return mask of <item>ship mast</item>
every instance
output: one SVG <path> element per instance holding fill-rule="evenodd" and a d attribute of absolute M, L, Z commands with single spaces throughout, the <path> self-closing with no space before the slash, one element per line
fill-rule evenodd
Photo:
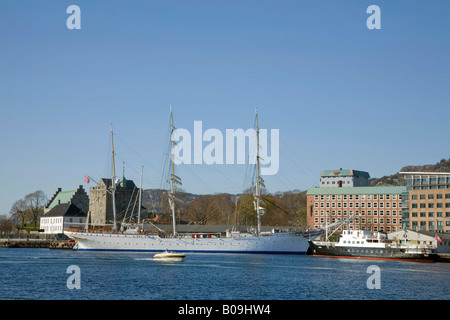
<path fill-rule="evenodd" d="M 259 150 L 260 146 L 259 141 L 259 134 L 258 115 L 258 111 L 256 107 L 256 119 L 255 121 L 256 125 L 257 151 L 256 162 L 257 174 L 257 178 L 255 194 L 255 203 L 257 219 L 257 235 L 259 236 L 261 232 L 261 215 L 264 214 L 260 212 L 262 208 L 260 206 L 261 200 L 261 186 L 264 186 L 264 182 L 262 178 L 260 176 L 260 155 Z"/>
<path fill-rule="evenodd" d="M 141 169 L 140 181 L 139 198 L 138 218 L 138 223 L 140 223 L 141 217 L 142 198 L 142 184 L 143 170 L 144 166 L 142 166 Z"/>
<path fill-rule="evenodd" d="M 174 149 L 176 144 L 174 138 L 174 128 L 173 121 L 172 106 L 170 106 L 170 114 L 171 136 L 171 155 L 170 159 L 171 163 L 170 186 L 169 199 L 169 203 L 172 211 L 173 229 L 173 235 L 175 238 L 177 234 L 176 229 L 176 224 L 175 203 L 176 188 L 175 183 L 181 184 L 180 178 L 175 175 L 174 164 Z"/>
<path fill-rule="evenodd" d="M 113 172 L 111 190 L 112 197 L 113 217 L 113 231 L 117 231 L 116 214 L 115 192 L 116 189 L 115 180 L 116 182 L 115 163 L 114 143 L 113 136 L 113 131 L 112 122 L 111 124 L 111 134 L 112 154 L 112 162 Z"/>

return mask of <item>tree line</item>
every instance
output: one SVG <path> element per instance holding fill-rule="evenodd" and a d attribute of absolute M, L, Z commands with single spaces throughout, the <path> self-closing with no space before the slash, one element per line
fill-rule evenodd
<path fill-rule="evenodd" d="M 246 193 L 238 195 L 223 194 L 201 195 L 189 202 L 182 201 L 182 195 L 176 203 L 176 215 L 178 223 L 182 223 L 198 225 L 244 225 L 248 226 L 255 225 L 257 220 L 253 193 Z M 262 225 L 275 226 L 290 226 L 303 228 L 306 227 L 306 192 L 282 192 L 284 193 L 266 194 L 262 196 L 262 205 L 265 209 L 265 213 L 261 218 Z M 157 216 L 168 222 L 172 220 L 172 215 L 167 198 L 167 192 L 161 196 L 160 213 L 153 213 L 153 217 Z"/>
<path fill-rule="evenodd" d="M 22 199 L 20 199 L 14 202 L 9 212 L 11 217 L 15 216 L 21 228 L 25 227 L 29 224 L 36 228 L 40 223 L 40 218 L 44 212 L 44 207 L 48 200 L 46 195 L 42 190 L 38 190 L 34 192 L 29 194 L 28 194 Z M 10 220 L 6 219 L 1 219 L 0 224 L 0 231 L 5 232 L 8 230 L 2 230 L 5 229 L 12 228 Z"/>

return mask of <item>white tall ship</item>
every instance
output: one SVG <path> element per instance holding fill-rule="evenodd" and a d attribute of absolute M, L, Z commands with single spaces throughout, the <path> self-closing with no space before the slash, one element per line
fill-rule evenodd
<path fill-rule="evenodd" d="M 180 178 L 175 175 L 174 168 L 174 131 L 172 110 L 170 115 L 171 121 L 171 167 L 169 201 L 172 212 L 173 228 L 173 234 L 164 236 L 160 234 L 147 234 L 143 233 L 144 224 L 138 224 L 124 232 L 118 230 L 116 221 L 115 202 L 115 171 L 113 175 L 111 190 L 113 202 L 113 212 L 114 220 L 111 233 L 64 231 L 65 234 L 76 241 L 75 250 L 98 251 L 148 252 L 162 252 L 166 251 L 190 253 L 245 253 L 268 254 L 306 254 L 309 246 L 307 235 L 301 232 L 279 232 L 275 229 L 269 232 L 261 232 L 261 218 L 264 208 L 261 207 L 261 188 L 263 181 L 260 175 L 259 136 L 258 117 L 256 112 L 257 162 L 257 179 L 254 198 L 257 220 L 257 229 L 253 232 L 243 232 L 226 230 L 221 234 L 184 234 L 178 233 L 176 227 L 175 204 L 176 184 L 180 184 Z M 113 148 L 113 164 L 114 162 L 114 146 Z"/>

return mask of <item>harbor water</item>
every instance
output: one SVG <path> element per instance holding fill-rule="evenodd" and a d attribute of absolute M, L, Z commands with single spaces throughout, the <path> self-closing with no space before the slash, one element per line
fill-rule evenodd
<path fill-rule="evenodd" d="M 450 263 L 425 263 L 327 258 L 307 256 L 283 255 L 193 254 L 188 254 L 182 262 L 166 262 L 152 260 L 153 254 L 143 253 L 83 252 L 65 250 L 0 248 L 0 300 L 213 300 L 407 300 L 448 300 L 450 296 Z"/>

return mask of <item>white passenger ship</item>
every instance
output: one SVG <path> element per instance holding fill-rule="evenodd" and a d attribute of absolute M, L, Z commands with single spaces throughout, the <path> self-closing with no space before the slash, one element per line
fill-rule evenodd
<path fill-rule="evenodd" d="M 435 261 L 437 257 L 435 248 L 427 245 L 423 245 L 407 243 L 398 243 L 392 240 L 389 240 L 386 233 L 380 232 L 373 233 L 369 231 L 353 230 L 344 230 L 340 237 L 339 242 L 319 241 L 310 241 L 310 248 L 313 256 L 347 258 L 365 259 L 388 260 L 405 260 L 423 262 L 431 262 Z"/>
<path fill-rule="evenodd" d="M 153 234 L 142 234 L 142 229 L 138 229 L 136 234 L 117 231 L 114 197 L 115 187 L 115 173 L 113 175 L 111 191 L 113 200 L 114 222 L 112 232 L 106 233 L 65 231 L 64 234 L 77 241 L 74 250 L 107 251 L 155 252 L 162 252 L 167 250 L 175 252 L 227 253 L 289 254 L 306 254 L 309 247 L 308 237 L 300 232 L 279 232 L 275 230 L 265 233 L 261 232 L 261 216 L 264 210 L 261 206 L 261 186 L 264 182 L 260 176 L 259 137 L 258 116 L 256 116 L 257 158 L 257 177 L 255 197 L 255 205 L 258 227 L 254 232 L 241 232 L 226 230 L 223 234 L 216 234 L 205 237 L 188 234 L 178 234 L 176 230 L 175 217 L 175 184 L 180 184 L 180 178 L 174 175 L 174 149 L 175 143 L 173 135 L 174 130 L 172 112 L 171 113 L 172 142 L 171 163 L 171 189 L 169 193 L 169 201 L 172 212 L 173 228 L 173 234 L 165 237 Z M 113 149 L 113 164 L 114 162 L 114 147 Z"/>

